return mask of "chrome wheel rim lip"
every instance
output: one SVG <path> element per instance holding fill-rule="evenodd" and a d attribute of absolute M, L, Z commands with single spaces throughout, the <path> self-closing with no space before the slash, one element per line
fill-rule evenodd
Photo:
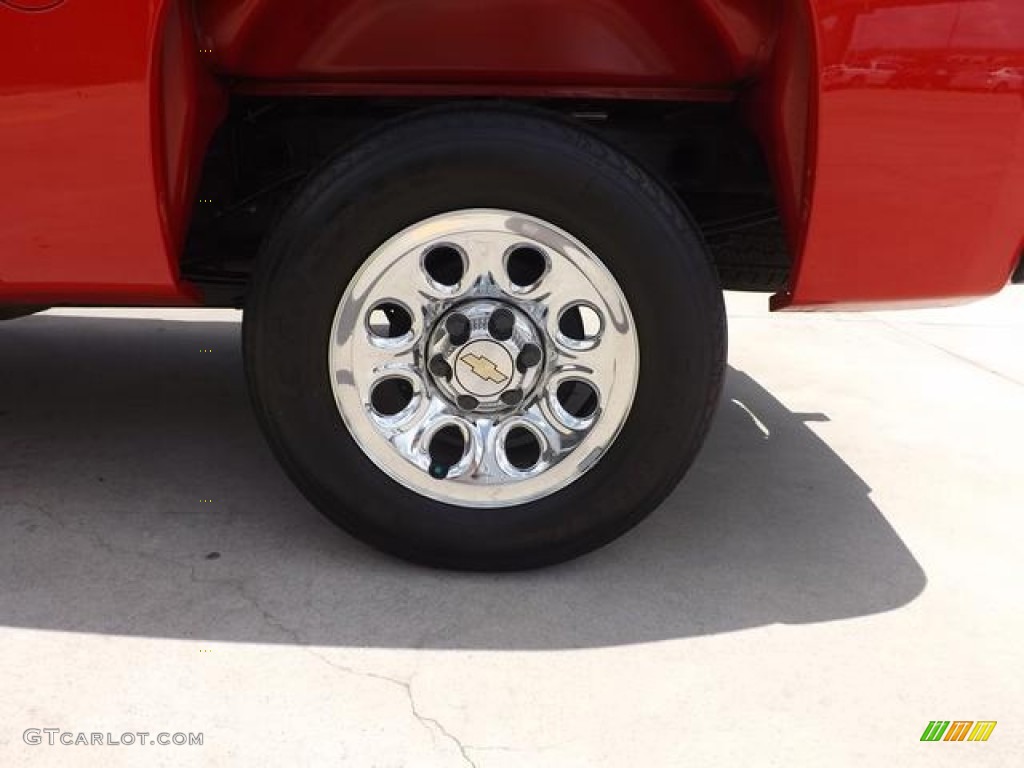
<path fill-rule="evenodd" d="M 484 508 L 512 506 L 541 499 L 563 489 L 587 472 L 614 442 L 631 411 L 639 372 L 639 348 L 634 320 L 619 284 L 598 257 L 571 234 L 535 217 L 503 210 L 469 209 L 439 215 L 414 224 L 392 237 L 369 256 L 347 286 L 333 318 L 328 353 L 330 382 L 339 413 L 357 445 L 376 466 L 401 485 L 428 498 L 451 505 Z M 505 343 L 513 360 L 528 342 L 540 346 L 543 360 L 517 380 L 528 381 L 519 405 L 471 412 L 452 401 L 452 391 L 429 368 L 432 345 L 438 345 L 438 328 L 453 312 L 482 312 L 481 305 L 510 307 L 522 333 Z M 432 476 L 431 438 L 448 425 L 465 435 L 465 451 L 442 479 Z M 439 245 L 454 247 L 462 256 L 462 277 L 455 282 L 441 283 L 424 269 L 424 253 Z M 519 286 L 510 279 L 507 265 L 511 249 L 526 246 L 544 254 L 543 273 L 529 285 Z M 408 331 L 391 339 L 375 335 L 368 318 L 375 308 L 393 306 L 408 314 Z M 597 398 L 592 412 L 580 416 L 569 413 L 559 398 L 559 384 L 582 380 Z M 597 315 L 595 338 L 569 338 L 559 327 L 559 316 L 578 305 Z M 381 380 L 402 378 L 402 395 L 409 394 L 408 403 L 396 413 L 379 413 L 372 398 Z M 522 470 L 510 459 L 507 436 L 520 427 L 536 440 L 537 462 Z M 455 345 L 456 351 L 444 348 L 458 359 L 466 345 Z M 484 339 L 474 335 L 466 344 Z"/>

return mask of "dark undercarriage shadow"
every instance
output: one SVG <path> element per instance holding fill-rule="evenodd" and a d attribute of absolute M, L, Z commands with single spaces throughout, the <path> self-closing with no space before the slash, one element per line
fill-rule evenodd
<path fill-rule="evenodd" d="M 721 409 L 706 448 L 687 478 L 651 518 L 615 544 L 571 564 L 523 574 L 481 575 L 438 572 L 403 564 L 366 548 L 326 522 L 291 486 L 261 438 L 246 396 L 236 324 L 42 316 L 0 323 L 0 625 L 54 630 L 243 642 L 298 642 L 316 645 L 464 649 L 547 649 L 609 646 L 712 634 L 776 623 L 823 622 L 877 613 L 903 606 L 923 590 L 926 579 L 918 563 L 870 499 L 865 483 L 804 423 L 823 416 L 793 414 L 742 371 L 730 370 Z"/>

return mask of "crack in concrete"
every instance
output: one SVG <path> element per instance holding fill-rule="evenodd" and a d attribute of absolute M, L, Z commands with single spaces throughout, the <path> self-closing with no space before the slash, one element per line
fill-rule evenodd
<path fill-rule="evenodd" d="M 278 630 L 303 651 L 336 670 L 346 674 L 378 680 L 400 688 L 404 693 L 411 715 L 430 733 L 432 740 L 437 732 L 452 743 L 468 766 L 479 768 L 468 753 L 469 749 L 489 750 L 506 749 L 502 747 L 470 747 L 466 745 L 437 719 L 424 714 L 417 703 L 412 686 L 412 679 L 405 680 L 374 672 L 358 670 L 338 663 L 309 646 L 297 630 L 289 626 L 264 606 L 259 599 L 248 592 L 241 580 L 223 577 L 203 578 L 197 575 L 195 564 L 150 552 L 117 548 L 94 531 L 72 528 L 43 505 L 31 504 L 30 506 L 63 530 L 86 536 L 99 548 L 111 555 L 133 556 L 152 560 L 159 563 L 188 569 L 190 581 L 195 584 L 211 584 L 232 588 L 242 600 L 261 615 L 265 624 Z"/>
<path fill-rule="evenodd" d="M 450 731 L 437 719 L 422 714 L 419 710 L 416 703 L 412 688 L 412 680 L 405 686 L 412 714 L 422 723 L 426 725 L 428 723 L 432 724 L 446 737 L 453 743 L 467 764 L 473 768 L 477 768 L 477 765 L 467 752 L 468 747 L 457 737 Z"/>
<path fill-rule="evenodd" d="M 405 680 L 373 672 L 357 670 L 338 663 L 319 653 L 312 648 L 304 645 L 304 650 L 332 668 L 347 674 L 380 680 L 401 688 L 405 694 L 411 714 L 431 735 L 432 740 L 435 735 L 435 729 L 451 742 L 459 752 L 464 761 L 472 768 L 478 768 L 476 764 L 466 750 L 476 747 L 469 747 L 443 725 L 440 721 L 421 712 L 415 698 L 412 685 L 412 678 Z"/>
<path fill-rule="evenodd" d="M 190 568 L 190 577 L 193 582 L 202 583 L 220 583 L 234 588 L 240 597 L 260 613 L 266 624 L 277 629 L 288 637 L 305 652 L 335 670 L 350 675 L 378 680 L 400 688 L 404 693 L 412 716 L 434 737 L 436 729 L 455 746 L 463 759 L 471 768 L 479 768 L 467 752 L 467 747 L 437 719 L 424 714 L 417 705 L 412 686 L 412 679 L 404 680 L 375 672 L 358 670 L 336 662 L 308 645 L 297 630 L 290 627 L 262 605 L 258 598 L 248 593 L 242 583 L 237 580 L 225 579 L 201 579 L 196 576 L 194 564 Z"/>

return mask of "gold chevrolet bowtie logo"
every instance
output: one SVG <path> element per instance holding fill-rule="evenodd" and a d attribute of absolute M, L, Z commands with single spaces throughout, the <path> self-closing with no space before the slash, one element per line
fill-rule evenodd
<path fill-rule="evenodd" d="M 467 353 L 460 358 L 460 361 L 466 364 L 478 378 L 500 384 L 506 381 L 508 377 L 500 371 L 495 363 L 482 355 L 475 355 L 471 353 Z"/>

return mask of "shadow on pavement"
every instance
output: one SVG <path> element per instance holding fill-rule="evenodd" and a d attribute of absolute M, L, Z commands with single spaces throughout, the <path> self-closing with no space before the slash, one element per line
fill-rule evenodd
<path fill-rule="evenodd" d="M 366 647 L 468 649 L 548 649 L 609 646 L 705 635 L 776 623 L 822 622 L 882 612 L 904 605 L 924 590 L 925 574 L 869 497 L 867 485 L 804 424 L 825 416 L 793 414 L 746 374 L 731 368 L 722 407 L 704 452 L 684 482 L 651 518 L 620 541 L 586 558 L 548 570 L 508 575 L 457 574 L 425 570 L 377 554 L 328 524 L 291 486 L 262 440 L 246 399 L 237 324 L 43 316 L 0 324 L 0 626 L 173 638 Z"/>

